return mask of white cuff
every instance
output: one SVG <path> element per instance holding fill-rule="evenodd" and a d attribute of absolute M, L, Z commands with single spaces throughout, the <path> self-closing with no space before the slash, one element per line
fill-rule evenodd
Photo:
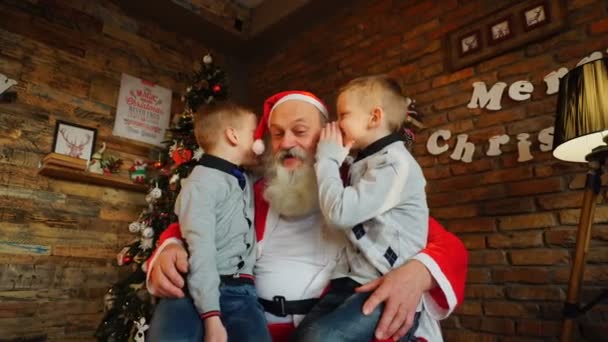
<path fill-rule="evenodd" d="M 447 318 L 455 308 L 457 304 L 457 299 L 451 284 L 439 266 L 432 257 L 424 253 L 420 253 L 411 258 L 423 263 L 442 291 L 447 300 L 448 308 L 446 309 L 440 306 L 433 298 L 429 291 L 426 291 L 423 295 L 423 301 L 425 308 L 434 320 L 441 320 Z"/>
<path fill-rule="evenodd" d="M 148 266 L 146 277 L 146 287 L 149 293 L 156 296 L 155 290 L 149 282 L 149 278 L 157 258 L 165 248 L 169 245 L 174 244 L 178 244 L 182 247 L 184 245 L 182 240 L 178 238 L 174 237 L 170 237 L 165 240 L 161 245 L 157 247 L 157 249 L 150 260 Z"/>

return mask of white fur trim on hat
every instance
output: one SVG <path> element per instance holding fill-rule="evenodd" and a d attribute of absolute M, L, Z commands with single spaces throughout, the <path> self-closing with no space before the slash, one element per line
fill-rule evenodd
<path fill-rule="evenodd" d="M 296 100 L 301 101 L 312 104 L 316 108 L 323 114 L 325 118 L 329 119 L 329 114 L 327 109 L 325 105 L 317 99 L 313 97 L 303 94 L 296 93 L 294 94 L 290 94 L 283 97 L 274 104 L 269 114 L 268 119 L 268 124 L 270 124 L 270 117 L 275 108 L 279 105 L 285 102 L 292 100 Z"/>

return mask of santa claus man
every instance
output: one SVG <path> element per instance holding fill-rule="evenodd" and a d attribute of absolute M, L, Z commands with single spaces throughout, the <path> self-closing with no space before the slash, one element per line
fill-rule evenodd
<path fill-rule="evenodd" d="M 325 226 L 319 207 L 316 181 L 313 166 L 315 152 L 321 129 L 329 118 L 327 107 L 313 94 L 297 91 L 278 93 L 266 100 L 256 138 L 261 138 L 269 130 L 271 147 L 267 162 L 266 177 L 254 185 L 255 203 L 255 225 L 258 241 L 258 257 L 254 271 L 257 292 L 264 309 L 274 341 L 287 341 L 294 327 L 313 306 L 326 288 L 344 242 L 340 234 Z M 466 250 L 460 241 L 431 218 L 427 247 L 406 264 L 387 273 L 370 283 L 363 285 L 359 291 L 374 291 L 362 308 L 363 312 L 370 312 L 378 305 L 384 305 L 383 314 L 375 333 L 378 339 L 399 339 L 410 329 L 421 297 L 423 301 L 423 309 L 415 335 L 421 341 L 442 341 L 441 332 L 437 321 L 448 316 L 463 297 L 467 258 Z M 149 335 L 159 340 L 199 341 L 202 337 L 202 324 L 190 300 L 184 296 L 184 274 L 188 269 L 188 257 L 177 225 L 163 232 L 160 245 L 148 264 L 148 290 L 158 296 L 183 300 L 161 301 L 156 309 Z M 257 154 L 263 152 L 263 144 L 259 140 L 253 145 Z"/>

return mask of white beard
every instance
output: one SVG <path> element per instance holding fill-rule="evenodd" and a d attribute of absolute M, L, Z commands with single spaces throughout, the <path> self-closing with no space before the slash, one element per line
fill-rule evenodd
<path fill-rule="evenodd" d="M 294 170 L 289 170 L 282 166 L 280 158 L 274 160 L 268 169 L 268 173 L 266 177 L 267 186 L 264 192 L 264 197 L 268 202 L 273 210 L 282 215 L 288 217 L 303 216 L 319 210 L 318 190 L 314 168 L 311 162 L 307 160 L 303 160 L 302 165 L 298 168 Z"/>

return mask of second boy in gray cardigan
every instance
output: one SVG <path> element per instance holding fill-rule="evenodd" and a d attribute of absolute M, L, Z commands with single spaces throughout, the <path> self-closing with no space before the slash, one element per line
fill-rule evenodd
<path fill-rule="evenodd" d="M 295 334 L 295 341 L 315 342 L 320 341 L 326 342 L 371 341 L 383 309 L 383 305 L 369 313 L 363 314 L 363 305 L 370 293 L 356 293 L 355 289 L 363 284 L 374 280 L 401 265 L 425 247 L 428 233 L 428 208 L 426 202 L 424 174 L 397 133 L 406 119 L 407 103 L 397 82 L 387 76 L 372 76 L 355 79 L 342 88 L 338 97 L 338 122 L 330 123 L 323 129 L 317 149 L 315 169 L 317 177 L 321 210 L 329 226 L 344 231 L 349 241 L 332 277 L 329 291 L 304 319 Z M 359 152 L 350 169 L 349 180 L 344 185 L 339 170 L 351 148 Z M 418 312 L 405 340 L 415 339 L 414 334 L 420 313 Z"/>

